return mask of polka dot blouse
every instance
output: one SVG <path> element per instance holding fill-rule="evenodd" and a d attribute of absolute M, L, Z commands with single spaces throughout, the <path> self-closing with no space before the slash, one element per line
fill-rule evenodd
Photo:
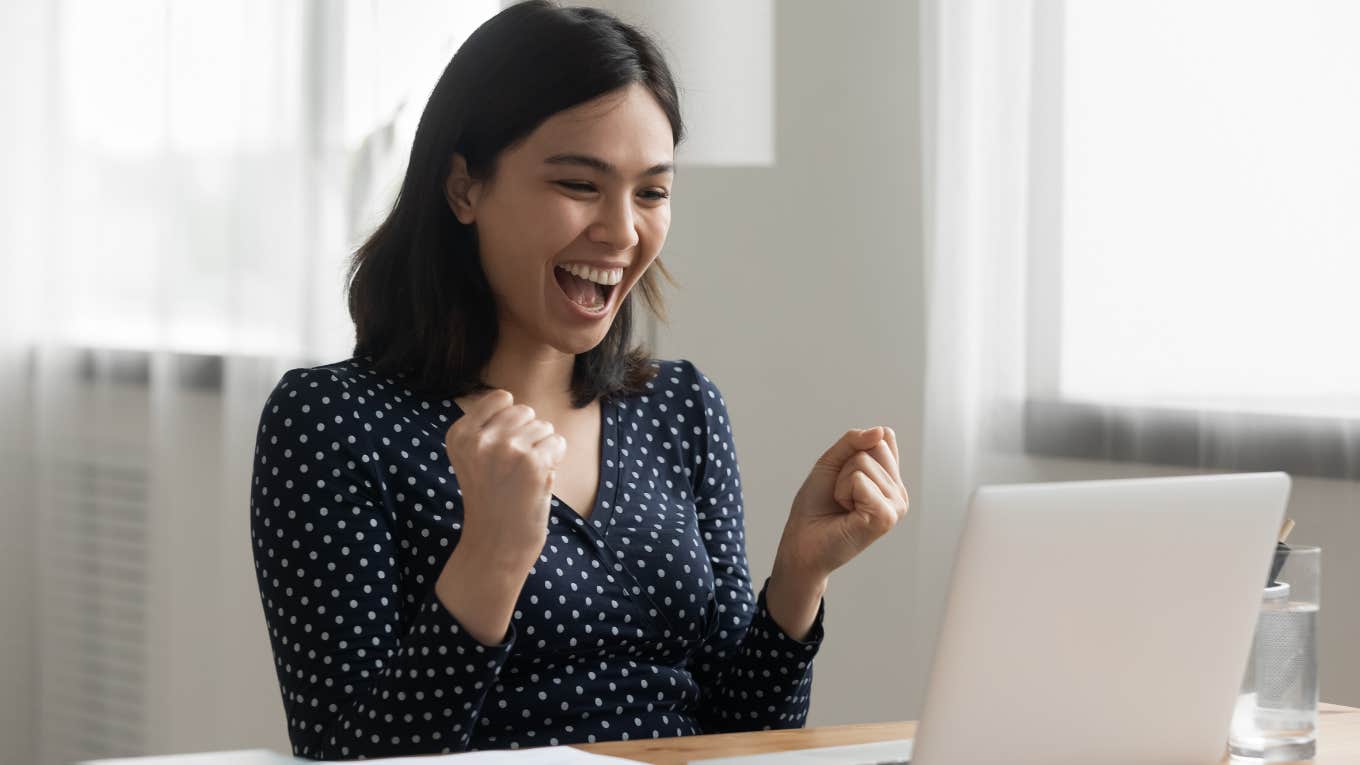
<path fill-rule="evenodd" d="M 553 496 L 546 543 L 522 590 L 503 643 L 488 646 L 471 637 L 435 595 L 432 587 L 461 534 L 462 507 L 458 483 L 443 446 L 447 429 L 462 414 L 455 401 L 423 398 L 358 358 L 285 372 L 262 409 L 253 464 L 250 519 L 255 568 L 294 755 L 315 759 L 354 759 L 795 727 L 805 724 L 816 654 L 823 638 L 824 602 L 805 641 L 794 640 L 773 621 L 765 606 L 765 587 L 754 593 L 745 550 L 741 485 L 730 420 L 718 388 L 688 360 L 654 361 L 660 371 L 647 393 L 603 402 L 599 494 L 587 520 Z"/>

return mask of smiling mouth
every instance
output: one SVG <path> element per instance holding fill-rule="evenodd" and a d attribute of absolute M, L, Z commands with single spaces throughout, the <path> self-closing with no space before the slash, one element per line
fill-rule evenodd
<path fill-rule="evenodd" d="M 567 298 L 588 311 L 597 312 L 603 311 L 608 304 L 613 290 L 620 285 L 602 285 L 584 278 L 574 275 L 559 267 L 554 267 L 554 277 L 559 287 Z"/>

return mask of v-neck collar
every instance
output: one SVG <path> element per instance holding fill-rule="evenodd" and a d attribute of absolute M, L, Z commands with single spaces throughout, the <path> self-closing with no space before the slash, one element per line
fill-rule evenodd
<path fill-rule="evenodd" d="M 620 423 L 620 413 L 624 408 L 623 404 L 612 403 L 606 399 L 600 399 L 599 404 L 600 430 L 599 443 L 598 481 L 595 501 L 588 518 L 583 517 L 555 494 L 551 494 L 550 511 L 556 511 L 572 524 L 588 528 L 603 538 L 607 531 L 617 506 L 621 467 L 618 459 Z M 448 400 L 460 419 L 465 413 L 455 400 Z"/>
<path fill-rule="evenodd" d="M 614 404 L 602 399 L 599 403 L 600 432 L 598 448 L 599 455 L 597 487 L 594 503 L 588 518 L 582 516 L 556 495 L 552 494 L 553 506 L 564 513 L 566 518 L 583 526 L 592 527 L 600 536 L 604 536 L 616 507 L 620 469 L 617 457 L 619 420 Z"/>

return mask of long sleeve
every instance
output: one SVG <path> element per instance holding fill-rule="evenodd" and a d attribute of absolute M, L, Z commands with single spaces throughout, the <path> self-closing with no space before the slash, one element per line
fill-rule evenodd
<path fill-rule="evenodd" d="M 701 689 L 698 717 L 705 733 L 803 727 L 810 700 L 814 657 L 823 639 L 824 600 L 805 640 L 797 641 L 781 629 L 767 611 L 764 585 L 757 598 L 753 593 L 744 537 L 745 528 L 740 475 L 730 421 L 722 395 L 714 383 L 695 368 L 695 384 L 702 425 L 696 424 L 696 433 L 703 431 L 705 449 L 690 458 L 698 467 L 693 476 L 699 524 L 714 573 L 717 621 L 709 637 L 690 659 L 689 666 Z"/>
<path fill-rule="evenodd" d="M 251 536 L 257 578 L 294 754 L 314 759 L 348 759 L 465 751 L 487 693 L 494 684 L 517 636 L 513 624 L 502 645 L 485 646 L 470 636 L 434 594 L 433 579 L 411 582 L 399 566 L 393 531 L 396 523 L 379 456 L 361 413 L 364 390 L 323 370 L 292 369 L 282 377 L 263 408 L 257 433 L 251 490 Z"/>

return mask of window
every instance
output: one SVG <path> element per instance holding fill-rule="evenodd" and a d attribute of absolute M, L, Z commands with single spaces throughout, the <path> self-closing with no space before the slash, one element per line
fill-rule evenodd
<path fill-rule="evenodd" d="M 1112 457 L 1249 469 L 1285 465 L 1304 443 L 1309 469 L 1292 462 L 1295 472 L 1360 477 L 1360 352 L 1355 351 L 1360 277 L 1360 48 L 1353 40 L 1360 23 L 1360 3 L 1338 0 L 1281 3 L 1258 0 L 1191 0 L 1184 2 L 1074 2 L 1040 5 L 1035 30 L 1060 44 L 1035 46 L 1035 276 L 1032 285 L 1031 417 L 1047 421 L 1046 436 L 1027 432 L 1032 448 L 1075 456 L 1094 452 Z"/>
<path fill-rule="evenodd" d="M 342 296 L 345 258 L 388 209 L 405 168 L 416 123 L 434 84 L 467 34 L 500 9 L 497 0 L 293 3 L 258 0 L 225 3 L 206 0 L 68 0 L 55 10 L 49 71 L 37 73 L 52 83 L 50 180 L 34 177 L 33 186 L 50 195 L 54 234 L 45 246 L 44 288 L 50 293 L 53 341 L 90 349 L 167 350 L 195 354 L 347 355 L 354 339 Z"/>

